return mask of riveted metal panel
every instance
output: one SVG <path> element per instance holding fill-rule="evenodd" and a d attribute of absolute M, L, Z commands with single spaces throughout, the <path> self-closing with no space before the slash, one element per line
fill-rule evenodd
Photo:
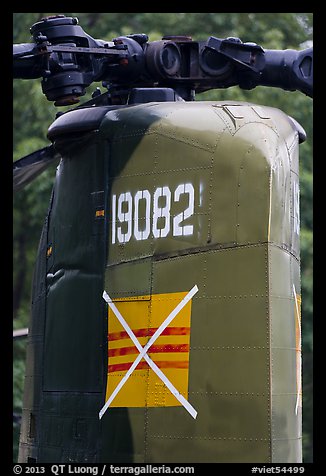
<path fill-rule="evenodd" d="M 277 386 L 282 385 L 290 392 L 287 379 L 296 374 L 296 358 L 285 356 L 273 343 L 280 313 L 288 313 L 294 302 L 290 295 L 284 310 L 277 297 L 279 292 L 290 293 L 294 266 L 288 252 L 293 248 L 293 200 L 291 196 L 289 137 L 297 137 L 290 123 L 280 111 L 246 104 L 197 103 L 151 104 L 108 113 L 100 130 L 108 140 L 111 153 L 110 173 L 111 207 L 112 213 L 109 225 L 108 262 L 105 285 L 117 297 L 138 296 L 147 272 L 146 299 L 166 293 L 184 292 L 197 285 L 200 291 L 192 298 L 188 401 L 199 411 L 196 420 L 192 419 L 182 406 L 166 407 L 126 408 L 133 443 L 122 451 L 116 446 L 108 450 L 111 459 L 121 457 L 139 462 L 185 462 L 189 461 L 216 462 L 254 461 L 261 462 L 300 460 L 300 451 L 290 443 L 294 431 L 301 426 L 297 417 L 286 431 L 278 423 L 289 410 L 289 403 L 279 398 Z M 176 236 L 173 229 L 174 218 L 190 203 L 185 193 L 183 204 L 173 202 L 175 189 L 190 182 L 194 189 L 194 205 L 191 215 L 182 225 L 191 225 L 191 233 Z M 112 428 L 118 428 L 114 415 L 120 418 L 117 408 L 109 408 L 102 420 Z M 161 210 L 159 219 L 154 213 L 154 196 L 158 189 L 165 200 L 155 202 Z M 290 452 L 281 447 L 280 427 L 285 433 Z M 169 228 L 165 236 L 155 236 L 154 220 L 158 229 Z M 167 194 L 171 198 L 168 215 L 160 222 L 167 207 Z M 145 233 L 135 238 L 135 229 Z M 288 321 L 285 329 L 294 332 Z M 281 249 L 282 257 L 274 252 Z"/>
<path fill-rule="evenodd" d="M 29 391 L 22 429 L 21 460 L 36 456 L 37 461 L 122 462 L 301 462 L 300 294 L 299 245 L 298 133 L 286 115 L 274 108 L 231 102 L 156 103 L 103 110 L 97 115 L 83 111 L 81 128 L 74 114 L 50 130 L 63 158 L 58 170 L 52 203 L 38 261 L 40 274 L 35 281 L 33 320 L 34 333 L 30 339 L 27 385 Z M 111 388 L 109 366 L 118 354 L 121 379 L 126 375 L 126 364 L 137 357 L 137 349 L 125 344 L 126 330 L 102 298 L 103 287 L 117 308 L 123 310 L 143 347 L 178 302 L 176 296 L 186 296 L 195 286 L 196 290 L 182 316 L 179 310 L 148 352 L 152 361 L 160 364 L 165 380 L 153 379 L 154 372 L 143 359 L 140 368 L 130 375 L 130 394 L 123 406 L 109 406 L 99 421 L 99 413 Z M 198 414 L 194 419 L 182 402 L 172 395 L 165 401 L 167 376 L 178 389 L 178 381 L 189 384 L 183 396 Z M 79 136 L 67 141 L 70 126 Z"/>

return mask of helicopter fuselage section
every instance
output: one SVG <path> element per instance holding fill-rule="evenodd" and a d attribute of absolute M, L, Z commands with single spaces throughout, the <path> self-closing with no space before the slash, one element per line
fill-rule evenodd
<path fill-rule="evenodd" d="M 287 115 L 277 109 L 239 102 L 185 102 L 181 101 L 78 109 L 60 116 L 49 129 L 49 137 L 61 155 L 47 219 L 44 226 L 35 274 L 19 461 L 45 462 L 134 462 L 138 463 L 235 462 L 301 462 L 301 369 L 300 312 L 298 131 Z"/>

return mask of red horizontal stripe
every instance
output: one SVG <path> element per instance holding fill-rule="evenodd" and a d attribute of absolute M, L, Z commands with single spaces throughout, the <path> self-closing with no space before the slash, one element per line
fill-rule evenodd
<path fill-rule="evenodd" d="M 190 335 L 190 327 L 166 327 L 160 335 Z M 141 329 L 132 330 L 136 337 L 140 338 L 141 337 L 145 337 L 154 335 L 158 328 L 140 328 Z M 109 341 L 124 339 L 129 338 L 128 334 L 125 330 L 120 332 L 113 332 L 108 334 Z"/>
<path fill-rule="evenodd" d="M 181 369 L 186 369 L 190 366 L 188 361 L 158 361 L 154 363 L 160 368 Z M 121 371 L 126 371 L 131 367 L 132 363 L 124 363 L 120 364 L 108 365 L 108 371 L 109 373 Z M 141 361 L 137 366 L 135 370 L 139 370 L 146 369 L 149 367 L 146 361 Z"/>
<path fill-rule="evenodd" d="M 164 345 L 153 345 L 148 349 L 148 354 L 155 353 L 181 352 L 189 352 L 189 344 L 168 344 Z M 109 349 L 108 354 L 109 357 L 124 356 L 124 355 L 135 354 L 139 352 L 135 346 L 129 347 L 124 347 L 113 349 Z"/>

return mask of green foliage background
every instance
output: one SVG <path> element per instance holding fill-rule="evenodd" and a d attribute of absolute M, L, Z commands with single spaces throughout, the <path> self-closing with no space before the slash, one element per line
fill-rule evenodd
<path fill-rule="evenodd" d="M 46 13 L 13 13 L 13 43 L 30 42 L 29 29 L 31 25 L 45 16 L 63 13 L 67 16 L 78 16 L 80 24 L 92 37 L 110 40 L 122 34 L 147 33 L 151 41 L 159 39 L 164 35 L 187 34 L 198 40 L 204 39 L 212 35 L 221 38 L 232 36 L 240 37 L 244 41 L 253 41 L 267 49 L 303 49 L 312 43 L 312 13 L 80 13 L 52 12 Z M 303 357 L 303 445 L 304 463 L 313 461 L 312 420 L 312 366 L 313 336 L 312 332 L 313 310 L 313 266 L 312 197 L 313 193 L 312 112 L 312 101 L 299 92 L 289 92 L 272 88 L 258 87 L 250 92 L 234 87 L 227 90 L 215 90 L 198 95 L 197 99 L 221 100 L 228 99 L 248 101 L 279 108 L 297 120 L 304 128 L 307 134 L 307 141 L 300 146 L 301 246 L 302 288 L 302 335 Z M 53 167 L 14 197 L 13 222 L 13 329 L 28 327 L 32 276 L 40 234 L 49 202 L 55 171 Z M 47 129 L 55 117 L 57 111 L 53 104 L 48 102 L 41 91 L 40 80 L 15 80 L 13 88 L 13 117 L 14 161 L 48 144 L 46 137 Z M 13 343 L 13 407 L 16 414 L 21 414 L 25 366 L 26 340 L 18 340 Z M 17 462 L 17 453 L 19 433 L 19 423 L 14 423 L 13 459 Z M 99 84 L 92 84 L 85 99 L 89 98 L 91 93 Z"/>

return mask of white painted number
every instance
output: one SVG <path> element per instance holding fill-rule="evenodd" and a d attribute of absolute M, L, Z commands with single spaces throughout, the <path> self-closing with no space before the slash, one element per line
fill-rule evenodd
<path fill-rule="evenodd" d="M 188 194 L 189 198 L 189 204 L 187 208 L 182 212 L 174 217 L 173 222 L 173 236 L 192 235 L 193 233 L 193 225 L 187 225 L 181 226 L 180 223 L 188 218 L 193 215 L 194 211 L 194 189 L 191 183 L 186 184 L 180 184 L 175 191 L 174 196 L 174 201 L 177 202 L 180 200 L 180 195 L 184 194 Z"/>
<path fill-rule="evenodd" d="M 172 231 L 173 236 L 188 236 L 193 234 L 194 224 L 183 224 L 183 222 L 191 217 L 194 213 L 194 186 L 190 183 L 184 183 L 177 186 L 173 194 L 168 186 L 158 187 L 155 191 L 152 199 L 150 192 L 146 190 L 137 191 L 133 198 L 130 192 L 121 193 L 120 195 L 112 194 L 112 219 L 111 240 L 112 244 L 129 242 L 132 236 L 138 241 L 145 240 L 149 238 L 151 231 L 154 238 L 165 238 Z M 187 202 L 184 210 L 173 217 L 171 228 L 171 209 L 174 204 L 184 200 L 183 196 L 187 196 Z"/>
<path fill-rule="evenodd" d="M 154 194 L 153 207 L 153 227 L 152 231 L 155 238 L 163 237 L 167 236 L 170 230 L 170 215 L 171 197 L 171 193 L 169 188 L 166 186 L 157 188 Z M 163 222 L 160 218 L 164 219 L 164 227 L 158 227 Z"/>
<path fill-rule="evenodd" d="M 130 240 L 132 233 L 132 197 L 130 192 L 125 192 L 127 193 L 123 193 L 119 196 L 118 203 L 118 219 L 122 225 L 126 223 L 127 226 L 118 226 L 117 230 L 117 234 L 119 242 L 127 242 Z M 123 228 L 125 231 L 123 234 Z M 123 204 L 128 204 L 126 205 Z"/>
<path fill-rule="evenodd" d="M 116 241 L 116 197 L 115 193 L 112 197 L 112 226 L 111 235 L 112 243 L 113 245 Z"/>
<path fill-rule="evenodd" d="M 148 190 L 141 191 L 137 191 L 134 200 L 134 235 L 137 240 L 143 240 L 148 238 L 150 233 L 150 218 L 151 198 L 150 194 Z M 145 201 L 145 219 L 144 221 L 145 225 L 144 229 L 140 230 L 140 221 L 139 217 L 140 201 Z"/>

